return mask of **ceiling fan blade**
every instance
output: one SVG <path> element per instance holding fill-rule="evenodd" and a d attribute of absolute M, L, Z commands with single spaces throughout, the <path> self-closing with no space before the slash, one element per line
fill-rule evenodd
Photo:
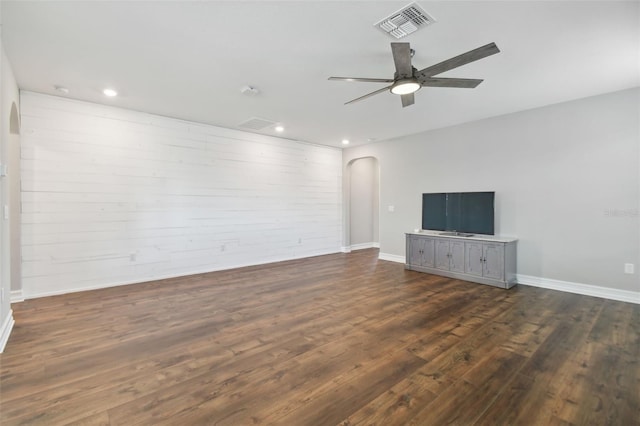
<path fill-rule="evenodd" d="M 390 89 L 393 86 L 388 86 L 383 88 L 367 94 L 358 98 L 357 98 L 345 103 L 345 105 L 354 103 L 362 100 L 375 95 L 383 92 Z"/>
<path fill-rule="evenodd" d="M 495 43 L 490 43 L 486 45 L 462 54 L 439 63 L 421 70 L 416 73 L 416 77 L 419 79 L 424 79 L 450 70 L 486 57 L 500 52 Z"/>
<path fill-rule="evenodd" d="M 401 95 L 402 104 L 403 108 L 414 104 L 415 100 L 414 93 L 409 93 L 411 94 L 407 94 Z"/>
<path fill-rule="evenodd" d="M 391 45 L 393 57 L 398 78 L 409 78 L 413 76 L 413 70 L 411 62 L 411 51 L 409 43 L 397 43 L 393 42 Z"/>
<path fill-rule="evenodd" d="M 366 82 L 387 83 L 391 83 L 395 81 L 393 79 L 371 78 L 367 78 L 347 77 L 329 77 L 328 80 L 340 81 L 359 82 Z"/>
<path fill-rule="evenodd" d="M 441 78 L 433 77 L 431 78 L 422 78 L 418 80 L 421 85 L 427 87 L 441 87 L 464 88 L 475 88 L 484 80 L 480 79 L 449 78 Z"/>

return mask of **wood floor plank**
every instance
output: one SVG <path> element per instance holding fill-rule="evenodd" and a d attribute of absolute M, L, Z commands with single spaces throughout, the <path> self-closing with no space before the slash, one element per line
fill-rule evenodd
<path fill-rule="evenodd" d="M 314 348 L 296 356 L 290 363 L 280 363 L 277 372 L 271 368 L 256 370 L 242 376 L 242 383 L 236 382 L 226 385 L 225 393 L 229 395 L 228 401 L 224 395 L 205 405 L 210 408 L 217 407 L 215 411 L 217 415 L 237 424 L 244 424 L 246 419 L 236 420 L 236 412 L 242 417 L 249 407 L 241 407 L 244 400 L 251 401 L 251 407 L 253 411 L 263 410 L 262 416 L 275 411 L 278 406 L 273 402 L 273 398 L 293 400 L 302 391 L 308 397 L 319 390 L 324 383 L 338 378 L 351 370 L 363 371 L 368 364 L 372 364 L 387 351 L 398 351 L 398 342 L 393 339 L 394 334 L 381 332 L 383 328 L 393 327 L 393 323 L 403 321 L 403 316 L 394 315 L 389 317 L 381 316 L 382 324 L 374 330 L 354 331 L 345 336 L 328 339 L 324 331 L 317 335 L 307 335 L 316 342 Z M 131 413 L 124 416 L 130 420 L 132 414 L 140 410 L 140 406 L 127 407 Z M 387 336 L 388 346 L 383 345 L 384 339 L 372 339 L 373 335 Z M 235 397 L 236 387 L 238 392 L 243 392 L 243 401 Z M 246 381 L 257 385 L 252 388 L 242 390 L 246 385 Z M 286 405 L 280 409 L 291 411 L 291 406 Z M 285 374 L 293 377 L 287 380 L 282 379 Z M 412 311 L 405 311 L 403 315 L 410 316 Z M 113 412 L 112 416 L 116 419 L 119 415 Z M 159 398 L 153 395 L 148 398 Z"/>
<path fill-rule="evenodd" d="M 300 406 L 292 412 L 281 418 L 277 419 L 277 424 L 296 424 L 317 425 L 336 424 L 354 411 L 365 405 L 408 375 L 411 374 L 426 362 L 406 351 L 400 351 L 392 356 L 384 357 L 375 366 L 364 373 L 345 377 L 335 383 L 330 382 L 325 385 L 325 390 L 315 398 L 309 398 L 300 402 Z"/>
<path fill-rule="evenodd" d="M 514 424 L 610 424 L 637 425 L 640 418 L 640 306 L 523 286 L 507 290 L 405 270 L 401 264 L 378 260 L 374 249 L 291 261 L 25 301 L 12 306 L 17 324 L 0 359 L 0 424 L 5 425 L 151 425 L 220 424 L 347 425 L 454 424 L 475 425 Z"/>
<path fill-rule="evenodd" d="M 488 354 L 458 380 L 448 387 L 411 419 L 408 423 L 412 425 L 439 424 L 453 423 L 462 425 L 473 424 L 478 419 L 485 409 L 493 403 L 500 395 L 506 380 L 510 379 L 525 362 L 525 357 L 499 348 Z"/>
<path fill-rule="evenodd" d="M 550 310 L 545 321 L 553 321 L 555 325 L 552 331 L 524 364 L 512 383 L 508 383 L 504 397 L 490 405 L 479 420 L 478 424 L 493 424 L 498 423 L 523 424 L 534 417 L 541 425 L 559 421 L 556 407 L 574 403 L 570 400 L 561 400 L 563 388 L 576 386 L 579 373 L 575 360 L 576 350 L 583 346 L 602 306 L 603 301 L 595 298 L 562 294 L 558 298 L 558 311 Z M 514 398 L 521 399 L 518 410 L 505 410 Z M 571 305 L 565 302 L 572 299 Z"/>
<path fill-rule="evenodd" d="M 338 424 L 343 426 L 366 425 L 370 426 L 379 425 L 391 426 L 394 425 L 406 425 L 410 418 L 414 418 L 419 411 L 435 399 L 437 395 L 429 390 L 428 386 L 424 386 L 425 381 L 420 379 L 424 377 L 411 375 L 398 383 L 372 401 L 350 415 Z"/>
<path fill-rule="evenodd" d="M 108 413 L 104 412 L 100 412 L 100 413 L 83 418 L 79 420 L 64 424 L 66 426 L 110 426 L 111 422 L 109 418 Z"/>
<path fill-rule="evenodd" d="M 559 418 L 569 421 L 576 421 L 581 424 L 624 424 L 634 419 L 640 421 L 640 330 L 634 320 L 632 305 L 612 303 L 606 301 L 584 345 L 580 346 L 572 358 L 574 375 L 573 386 L 564 386 L 558 399 L 569 403 L 560 405 L 555 409 Z"/>

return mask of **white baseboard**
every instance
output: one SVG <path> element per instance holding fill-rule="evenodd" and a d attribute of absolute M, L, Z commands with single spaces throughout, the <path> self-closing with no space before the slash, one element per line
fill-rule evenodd
<path fill-rule="evenodd" d="M 609 288 L 585 284 L 564 281 L 520 274 L 516 274 L 516 279 L 518 284 L 533 286 L 572 293 L 596 297 L 631 303 L 640 304 L 640 292 L 636 292 Z M 381 252 L 378 257 L 381 260 L 396 262 L 401 263 L 406 263 L 405 257 Z"/>
<path fill-rule="evenodd" d="M 280 258 L 256 262 L 250 262 L 239 264 L 227 265 L 216 268 L 210 268 L 198 270 L 187 271 L 175 274 L 160 275 L 156 276 L 140 277 L 133 280 L 129 280 L 97 284 L 51 291 L 29 291 L 27 288 L 22 291 L 23 300 L 67 294 L 79 292 L 96 290 L 113 287 L 136 284 L 153 281 L 158 281 L 168 279 L 221 271 L 259 265 L 275 263 L 337 253 L 340 250 L 335 249 L 331 250 L 326 250 Z"/>
<path fill-rule="evenodd" d="M 380 252 L 378 257 L 380 260 L 384 260 L 389 261 L 406 264 L 405 257 L 403 256 L 396 255 L 385 253 Z"/>
<path fill-rule="evenodd" d="M 609 288 L 585 284 L 564 281 L 521 274 L 517 274 L 516 278 L 518 284 L 526 285 L 584 295 L 603 298 L 636 304 L 640 304 L 640 292 L 636 292 Z M 195 271 L 173 275 L 140 278 L 135 280 L 122 282 L 101 284 L 79 288 L 67 289 L 49 292 L 29 293 L 18 290 L 11 291 L 10 297 L 11 303 L 21 302 L 26 299 L 50 296 L 132 284 L 211 272 L 290 260 L 334 253 L 336 251 L 329 251 L 290 258 L 263 262 L 229 266 L 214 269 Z M 13 326 L 13 317 L 11 312 L 0 330 L 0 349 L 3 347 Z M 382 260 L 400 263 L 407 263 L 404 256 L 380 252 L 378 258 Z M 352 246 L 341 247 L 339 251 L 345 253 L 366 248 L 379 247 L 379 243 L 366 243 Z"/>
<path fill-rule="evenodd" d="M 585 284 L 569 282 L 520 274 L 517 274 L 517 283 L 520 284 L 561 291 L 578 294 L 609 299 L 619 301 L 631 303 L 640 304 L 640 292 L 635 292 L 609 288 Z"/>
<path fill-rule="evenodd" d="M 10 293 L 10 303 L 17 303 L 22 302 L 25 300 L 21 290 L 12 290 Z"/>
<path fill-rule="evenodd" d="M 0 353 L 2 353 L 8 341 L 10 334 L 15 323 L 13 316 L 12 310 L 8 310 L 10 311 L 4 320 L 0 329 Z"/>
<path fill-rule="evenodd" d="M 379 248 L 379 243 L 373 242 L 368 242 L 366 243 L 354 244 L 350 246 L 350 251 L 354 250 L 358 250 L 374 248 Z"/>

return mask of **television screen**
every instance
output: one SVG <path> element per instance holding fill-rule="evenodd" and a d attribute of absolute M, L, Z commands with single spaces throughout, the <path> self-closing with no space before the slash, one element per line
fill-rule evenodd
<path fill-rule="evenodd" d="M 423 193 L 422 228 L 426 230 L 453 231 L 467 233 L 494 235 L 494 192 L 460 192 L 456 193 Z"/>
<path fill-rule="evenodd" d="M 422 221 L 422 229 L 435 230 L 443 231 L 447 230 L 446 221 L 446 203 L 447 193 L 425 193 L 423 196 Z"/>

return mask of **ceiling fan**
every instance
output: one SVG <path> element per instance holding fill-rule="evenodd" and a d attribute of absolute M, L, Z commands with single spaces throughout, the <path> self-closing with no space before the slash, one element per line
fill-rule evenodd
<path fill-rule="evenodd" d="M 345 105 L 357 102 L 388 90 L 392 93 L 400 95 L 403 108 L 415 103 L 414 93 L 422 87 L 476 88 L 483 80 L 479 79 L 445 78 L 434 76 L 461 66 L 500 52 L 495 43 L 491 43 L 462 54 L 426 68 L 418 70 L 412 66 L 411 59 L 414 52 L 410 47 L 410 43 L 398 42 L 392 42 L 391 47 L 396 70 L 393 79 L 345 77 L 329 77 L 329 80 L 386 83 L 393 83 L 385 87 L 345 103 Z"/>

